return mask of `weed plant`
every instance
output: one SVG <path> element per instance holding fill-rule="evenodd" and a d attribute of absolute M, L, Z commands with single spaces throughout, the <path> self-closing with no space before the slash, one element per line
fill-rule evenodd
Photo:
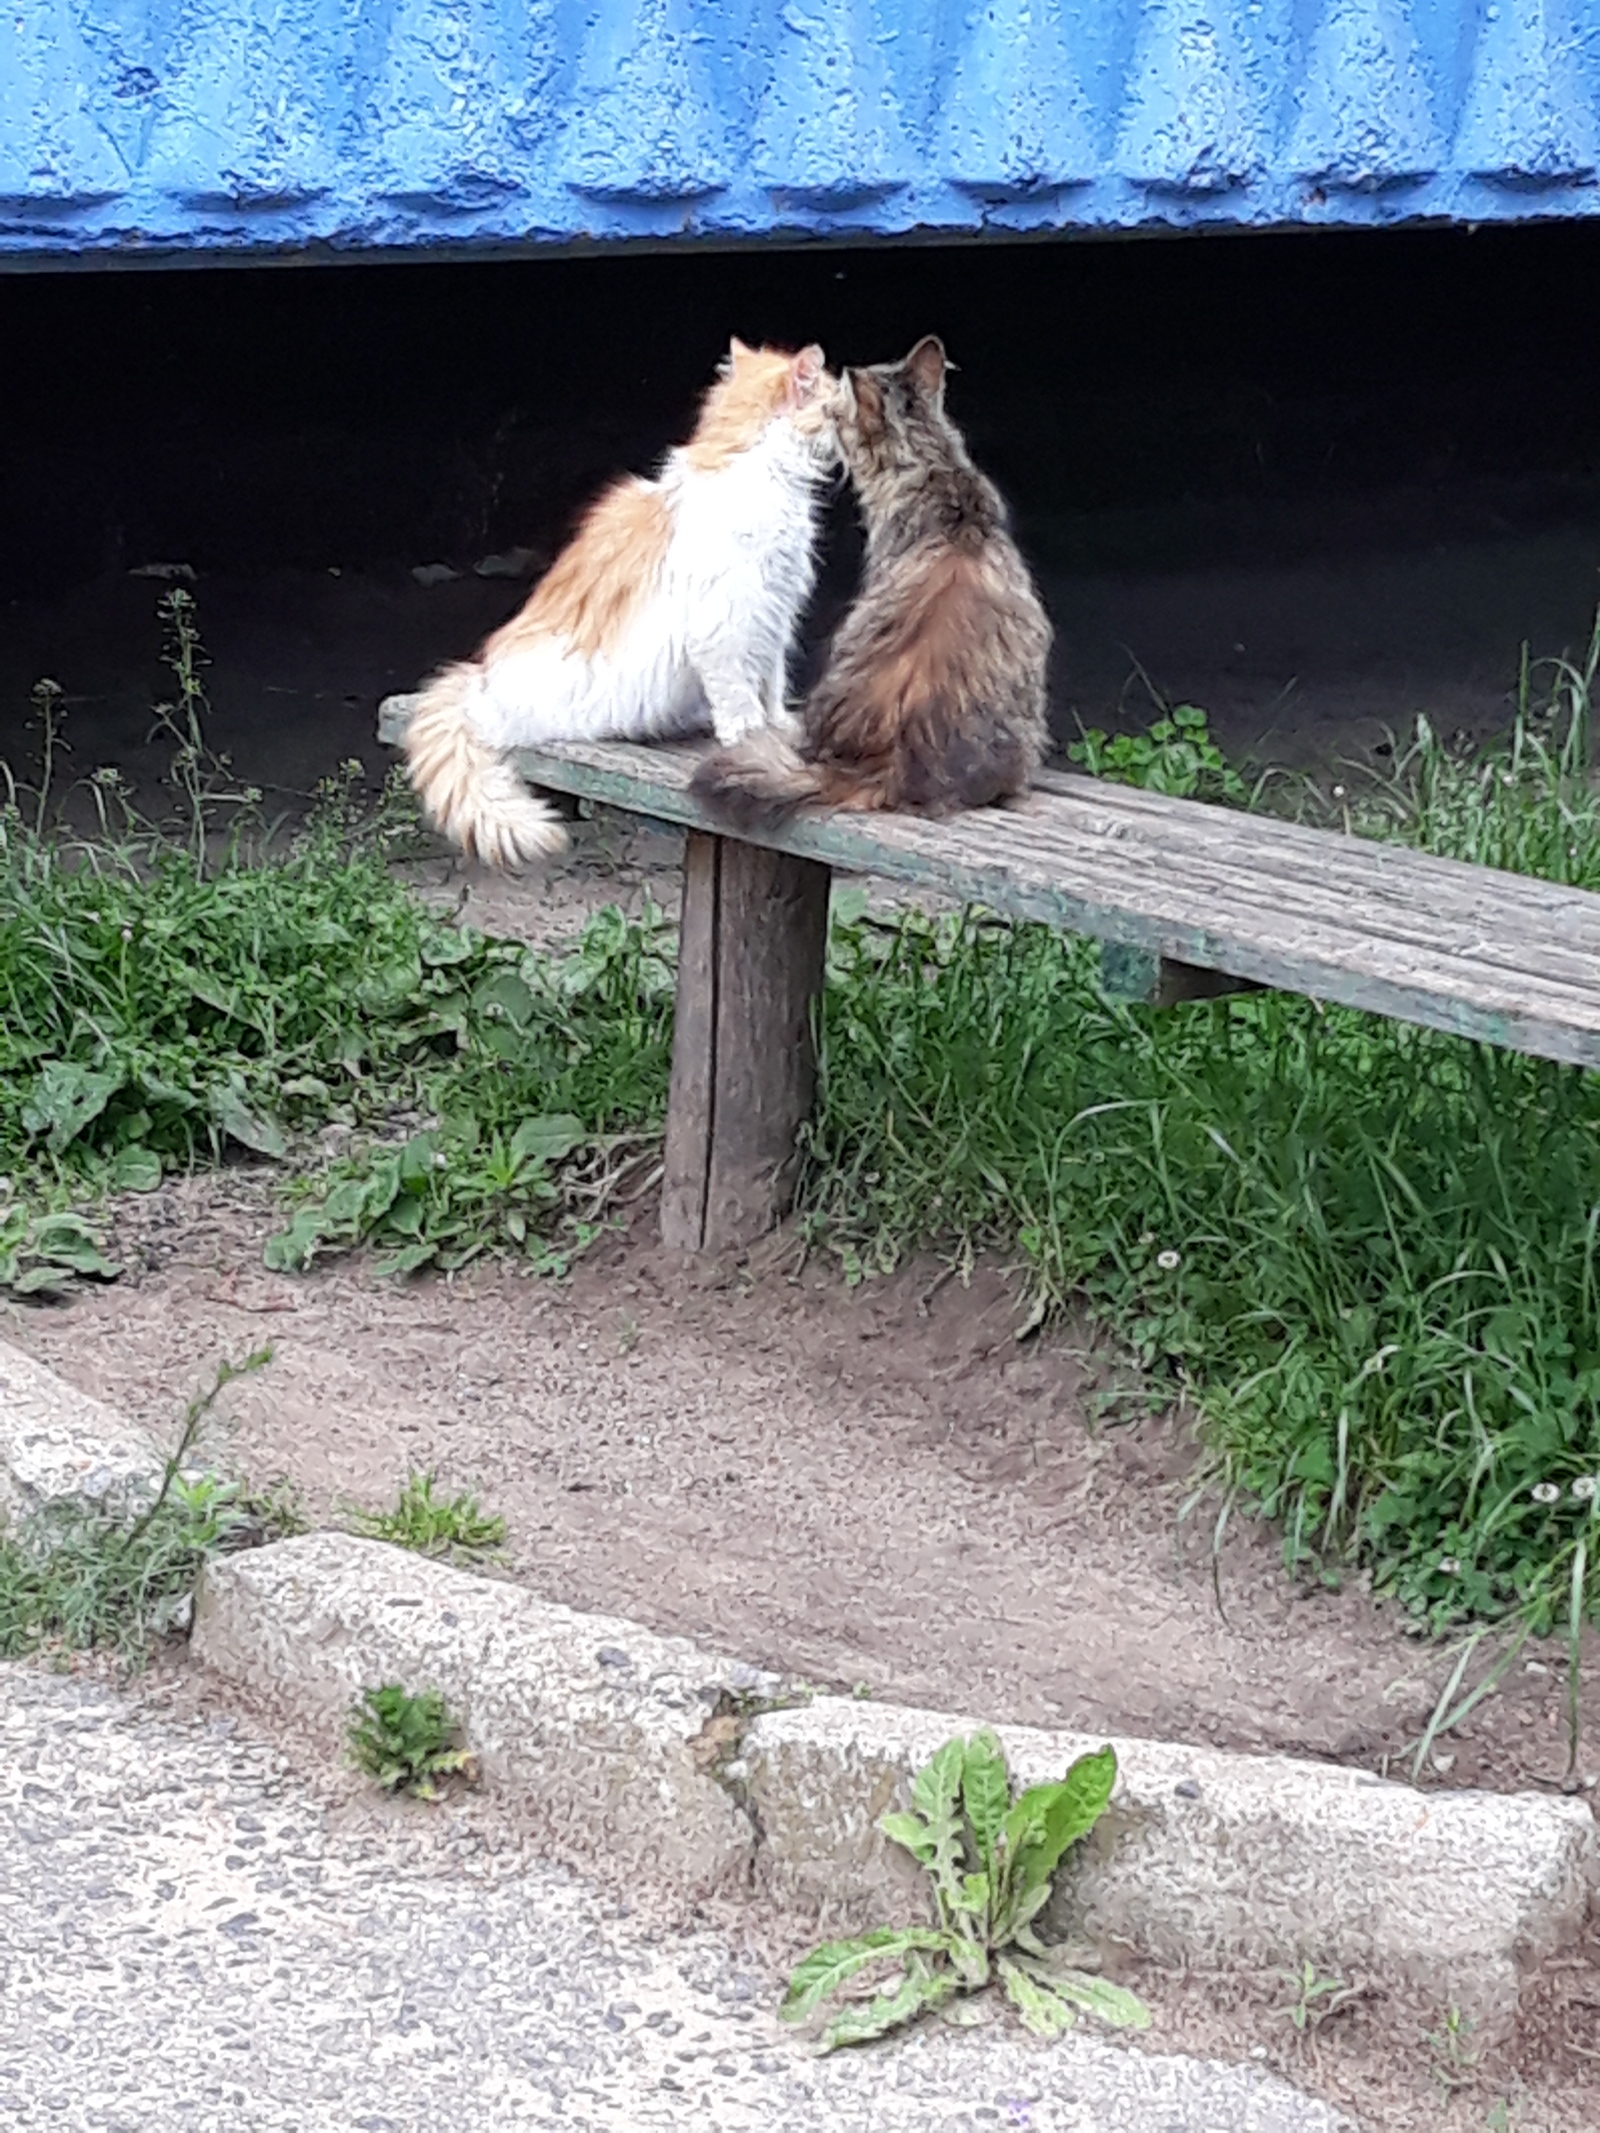
<path fill-rule="evenodd" d="M 507 1536 L 504 1517 L 483 1511 L 475 1495 L 465 1492 L 450 1497 L 435 1495 L 435 1475 L 412 1472 L 406 1479 L 392 1507 L 377 1511 L 355 1513 L 350 1521 L 353 1532 L 431 1557 L 478 1558 L 501 1548 Z"/>
<path fill-rule="evenodd" d="M 387 1791 L 400 1792 L 431 1802 L 439 1797 L 439 1779 L 460 1774 L 470 1781 L 476 1774 L 476 1758 L 458 1743 L 458 1728 L 439 1690 L 408 1691 L 397 1682 L 363 1690 L 347 1726 L 347 1743 L 353 1764 Z"/>
<path fill-rule="evenodd" d="M 304 1266 L 318 1251 L 378 1236 L 396 1272 L 435 1259 L 454 1265 L 489 1243 L 546 1255 L 552 1230 L 580 1248 L 616 1198 L 647 1175 L 665 1102 L 672 979 L 659 916 L 630 928 L 615 911 L 593 921 L 576 953 L 554 963 L 447 922 L 408 891 L 391 864 L 416 833 L 397 784 L 370 815 L 351 801 L 351 767 L 323 787 L 305 829 L 287 840 L 269 835 L 258 802 L 208 750 L 192 598 L 175 591 L 161 605 L 175 698 L 156 719 L 173 744 L 174 817 L 160 824 L 137 817 L 115 772 L 87 780 L 98 828 L 83 836 L 61 827 L 57 807 L 66 743 L 55 686 L 35 691 L 40 767 L 36 785 L 0 784 L 0 1288 L 34 1294 L 116 1271 L 82 1208 L 104 1192 L 154 1189 L 166 1173 L 245 1152 L 280 1161 L 330 1124 L 356 1129 L 357 1150 L 309 1179 L 274 1263 Z M 420 1128 L 393 1147 L 397 1119 Z"/>
<path fill-rule="evenodd" d="M 833 2000 L 847 2001 L 826 2023 L 819 2040 L 824 2050 L 869 2041 L 998 1984 L 1031 2032 L 1046 2038 L 1060 2035 L 1085 2011 L 1113 2027 L 1147 2028 L 1150 2013 L 1132 1993 L 1073 1964 L 1074 1951 L 1042 1942 L 1036 1929 L 1067 1853 L 1089 1834 L 1108 1806 L 1118 1770 L 1111 1747 L 1077 1758 L 1061 1780 L 1033 1785 L 1015 1798 L 1001 1742 L 988 1729 L 946 1742 L 913 1779 L 911 1811 L 884 1814 L 877 1825 L 890 1840 L 908 1851 L 928 1878 L 937 1924 L 880 1928 L 817 1948 L 796 1967 L 778 2013 L 794 2025 L 810 2021 Z M 853 1996 L 866 1980 L 876 1981 L 869 1998 Z"/>
<path fill-rule="evenodd" d="M 237 1366 L 224 1362 L 207 1391 L 189 1403 L 178 1441 L 149 1505 L 130 1517 L 125 1506 L 87 1504 L 80 1499 L 53 1500 L 12 1524 L 0 1518 L 0 1658 L 19 1658 L 44 1648 L 109 1650 L 137 1664 L 155 1639 L 182 1624 L 200 1572 L 212 1555 L 277 1534 L 272 1504 L 242 1499 L 239 1487 L 207 1472 L 185 1473 L 205 1418 L 228 1383 L 263 1366 L 271 1351 L 262 1349 Z"/>

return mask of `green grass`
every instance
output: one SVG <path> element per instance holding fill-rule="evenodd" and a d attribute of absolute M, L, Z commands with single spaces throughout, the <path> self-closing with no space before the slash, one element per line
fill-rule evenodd
<path fill-rule="evenodd" d="M 0 1658 L 17 1658 L 43 1650 L 109 1650 L 137 1664 L 157 1638 L 186 1625 L 187 1611 L 200 1572 L 213 1555 L 285 1531 L 278 1506 L 266 1499 L 244 1499 L 238 1486 L 205 1472 L 184 1474 L 204 1421 L 220 1393 L 234 1378 L 263 1366 L 271 1352 L 261 1349 L 237 1366 L 224 1362 L 207 1391 L 189 1402 L 178 1441 L 149 1504 L 131 1516 L 127 1506 L 53 1500 L 13 1524 L 0 1517 Z"/>
<path fill-rule="evenodd" d="M 504 1517 L 483 1512 L 476 1497 L 466 1491 L 449 1498 L 434 1495 L 434 1474 L 409 1474 L 392 1507 L 379 1511 L 354 1513 L 349 1524 L 355 1533 L 428 1556 L 445 1557 L 483 1556 L 502 1547 L 507 1536 Z"/>
<path fill-rule="evenodd" d="M 583 1246 L 617 1198 L 648 1175 L 665 1103 L 672 979 L 658 919 L 637 927 L 602 913 L 574 952 L 555 963 L 449 923 L 422 906 L 393 871 L 416 828 L 397 782 L 372 817 L 350 805 L 348 775 L 326 785 L 306 827 L 290 839 L 271 838 L 259 818 L 259 794 L 238 791 L 226 764 L 206 754 L 192 602 L 176 593 L 162 603 L 176 702 L 161 714 L 174 745 L 175 818 L 158 825 L 135 817 L 114 773 L 84 782 L 99 816 L 95 835 L 71 835 L 55 819 L 65 738 L 55 694 L 36 691 L 41 763 L 34 789 L 5 778 L 0 816 L 0 1286 L 22 1294 L 55 1291 L 73 1276 L 115 1273 L 85 1212 L 111 1192 L 154 1189 L 164 1175 L 243 1153 L 296 1162 L 298 1208 L 271 1255 L 283 1267 L 373 1236 L 397 1272 L 433 1260 L 456 1266 L 487 1244 L 515 1246 L 551 1265 Z M 315 1161 L 310 1137 L 330 1124 L 355 1129 L 356 1152 L 331 1166 Z"/>
<path fill-rule="evenodd" d="M 1162 1384 L 1192 1400 L 1221 1490 L 1283 1522 L 1290 1561 L 1331 1569 L 1355 1559 L 1433 1624 L 1518 1611 L 1541 1632 L 1592 1600 L 1600 1442 L 1600 1080 L 1589 1074 L 1284 995 L 1244 996 L 1166 1013 L 1106 1006 L 1089 945 L 969 917 L 836 927 L 822 1026 L 821 1096 L 800 1190 L 814 1230 L 855 1270 L 888 1269 L 917 1246 L 1015 1249 L 1042 1307 L 1082 1294 Z M 1331 800 L 1359 826 L 1474 859 L 1600 888 L 1600 808 L 1586 778 L 1591 654 L 1583 667 L 1559 667 L 1553 701 L 1536 712 L 1525 691 L 1510 745 L 1479 761 L 1452 755 L 1424 728 L 1386 786 Z"/>

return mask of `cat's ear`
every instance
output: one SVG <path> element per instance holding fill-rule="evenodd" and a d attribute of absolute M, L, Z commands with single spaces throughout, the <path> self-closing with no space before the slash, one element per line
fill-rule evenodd
<path fill-rule="evenodd" d="M 730 338 L 728 357 L 730 366 L 738 363 L 740 359 L 749 357 L 753 352 L 737 335 Z"/>
<path fill-rule="evenodd" d="M 802 405 L 812 397 L 825 372 L 825 356 L 820 344 L 811 344 L 791 359 L 791 380 L 790 397 L 793 405 Z"/>
<path fill-rule="evenodd" d="M 947 364 L 944 346 L 937 336 L 927 335 L 913 348 L 901 367 L 915 387 L 923 396 L 938 405 L 942 400 Z"/>

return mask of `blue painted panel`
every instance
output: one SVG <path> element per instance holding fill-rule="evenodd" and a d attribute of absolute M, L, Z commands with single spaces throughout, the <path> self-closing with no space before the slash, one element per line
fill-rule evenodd
<path fill-rule="evenodd" d="M 744 0 L 17 0 L 0 23 L 0 265 L 93 259 L 561 249 L 638 239 L 694 241 L 1535 219 L 1600 212 L 1600 0 Z"/>

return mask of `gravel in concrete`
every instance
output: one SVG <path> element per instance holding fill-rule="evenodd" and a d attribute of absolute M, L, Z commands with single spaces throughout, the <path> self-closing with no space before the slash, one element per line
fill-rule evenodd
<path fill-rule="evenodd" d="M 445 1809 L 390 1818 L 331 1812 L 317 1789 L 228 1723 L 182 1716 L 153 1695 L 11 1665 L 0 1670 L 0 2124 L 86 2133 L 432 2133 L 437 2127 L 514 2128 L 869 2133 L 1349 2133 L 1349 2122 L 1263 2074 L 1123 2049 L 1083 2036 L 1040 2048 L 1008 2029 L 929 2033 L 892 2050 L 814 2062 L 774 2027 L 768 1982 L 706 1937 L 653 1936 L 637 1919 Z"/>

